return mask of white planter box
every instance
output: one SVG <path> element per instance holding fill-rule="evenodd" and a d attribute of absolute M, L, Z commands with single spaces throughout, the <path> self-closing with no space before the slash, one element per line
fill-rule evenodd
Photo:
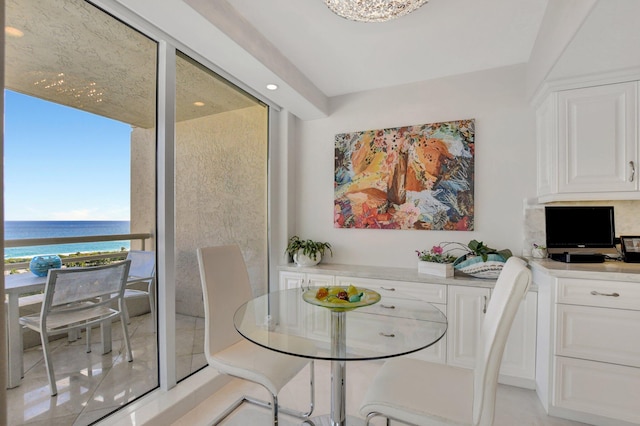
<path fill-rule="evenodd" d="M 423 261 L 418 261 L 418 272 L 420 273 L 432 275 L 442 277 L 453 277 L 454 273 L 453 263 L 439 263 Z"/>

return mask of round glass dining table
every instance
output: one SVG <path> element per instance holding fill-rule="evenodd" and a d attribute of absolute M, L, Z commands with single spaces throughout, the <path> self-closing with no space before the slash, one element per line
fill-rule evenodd
<path fill-rule="evenodd" d="M 320 303 L 309 295 L 315 295 L 318 288 L 306 288 L 298 288 L 268 293 L 250 300 L 237 309 L 234 316 L 234 324 L 239 333 L 248 340 L 267 349 L 295 356 L 331 361 L 331 414 L 306 420 L 307 424 L 316 425 L 344 426 L 358 423 L 356 419 L 347 419 L 345 407 L 346 369 L 347 361 L 376 360 L 409 354 L 431 346 L 443 337 L 447 329 L 447 317 L 434 305 L 407 295 L 396 295 L 392 298 L 380 297 L 375 290 L 357 288 L 365 297 L 361 303 Z M 298 344 L 302 340 L 305 344 Z"/>

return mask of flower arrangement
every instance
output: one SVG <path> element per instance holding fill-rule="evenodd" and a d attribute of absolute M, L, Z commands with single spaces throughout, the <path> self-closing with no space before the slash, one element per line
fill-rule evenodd
<path fill-rule="evenodd" d="M 452 263 L 458 258 L 447 253 L 445 253 L 443 247 L 435 245 L 428 251 L 424 250 L 420 251 L 416 250 L 417 255 L 419 260 L 428 262 L 441 263 Z"/>
<path fill-rule="evenodd" d="M 509 249 L 498 250 L 490 247 L 476 240 L 472 240 L 467 244 L 456 242 L 443 242 L 433 247 L 428 251 L 416 251 L 420 261 L 451 265 L 452 268 L 469 275 L 482 278 L 497 278 L 501 269 L 506 261 L 512 254 Z M 418 267 L 420 272 L 433 274 L 434 267 L 430 267 L 419 261 Z M 462 253 L 458 256 L 451 255 L 451 252 L 457 250 Z"/>

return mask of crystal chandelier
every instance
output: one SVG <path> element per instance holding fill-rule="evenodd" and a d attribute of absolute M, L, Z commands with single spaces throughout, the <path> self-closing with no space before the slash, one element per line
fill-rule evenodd
<path fill-rule="evenodd" d="M 364 22 L 382 22 L 406 15 L 416 10 L 429 0 L 324 0 L 329 9 L 338 15 L 349 20 Z"/>

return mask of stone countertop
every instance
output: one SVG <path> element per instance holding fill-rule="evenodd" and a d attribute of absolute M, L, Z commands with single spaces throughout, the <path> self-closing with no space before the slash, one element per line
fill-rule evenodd
<path fill-rule="evenodd" d="M 640 283 L 640 263 L 627 263 L 620 261 L 606 261 L 602 263 L 567 263 L 556 261 L 549 259 L 528 259 L 530 268 L 552 276 L 561 278 L 596 279 L 619 281 L 627 281 Z"/>
<path fill-rule="evenodd" d="M 418 273 L 417 266 L 415 269 L 409 268 L 386 267 L 359 265 L 349 265 L 325 263 L 309 267 L 300 267 L 293 263 L 279 266 L 279 271 L 285 271 L 305 273 L 313 273 L 352 277 L 357 278 L 363 278 L 422 283 L 450 285 L 457 285 L 490 288 L 494 288 L 496 280 L 477 278 L 461 274 L 457 270 L 455 276 L 450 278 L 444 278 L 426 274 Z M 537 291 L 536 287 L 532 285 L 530 290 Z"/>

